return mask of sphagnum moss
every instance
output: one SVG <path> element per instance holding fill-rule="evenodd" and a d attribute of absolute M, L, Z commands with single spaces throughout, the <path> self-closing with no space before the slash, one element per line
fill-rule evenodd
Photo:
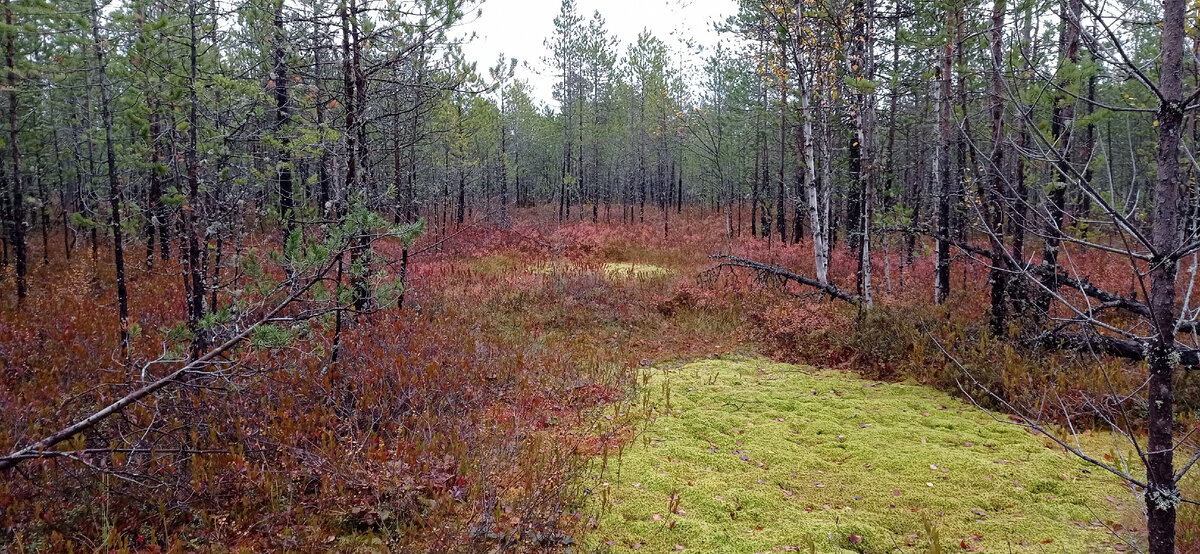
<path fill-rule="evenodd" d="M 597 527 L 586 540 L 591 551 L 610 551 L 747 553 L 780 551 L 853 552 L 926 551 L 934 530 L 944 551 L 1027 551 L 1078 552 L 1111 551 L 1118 541 L 1101 522 L 1120 519 L 1121 505 L 1135 500 L 1114 476 L 1092 467 L 1018 427 L 996 421 L 974 406 L 925 386 L 876 382 L 841 373 L 752 359 L 700 361 L 672 368 L 652 368 L 640 394 L 641 432 L 623 452 L 618 473 L 611 459 L 593 498 Z M 1084 446 L 1098 455 L 1112 450 L 1111 436 L 1083 435 Z"/>

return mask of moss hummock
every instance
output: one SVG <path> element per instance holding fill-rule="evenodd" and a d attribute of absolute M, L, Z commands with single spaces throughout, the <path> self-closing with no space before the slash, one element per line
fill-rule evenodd
<path fill-rule="evenodd" d="M 610 458 L 595 488 L 596 529 L 588 535 L 589 550 L 610 551 L 737 553 L 783 551 L 850 552 L 924 551 L 935 539 L 945 551 L 1111 551 L 1118 541 L 1102 522 L 1120 519 L 1122 505 L 1135 500 L 1115 477 L 1091 466 L 1019 427 L 995 421 L 976 407 L 923 385 L 869 381 L 853 375 L 752 359 L 700 361 L 672 368 L 648 368 L 640 395 L 639 433 L 617 461 Z M 1081 435 L 1090 452 L 1112 452 L 1111 436 Z"/>

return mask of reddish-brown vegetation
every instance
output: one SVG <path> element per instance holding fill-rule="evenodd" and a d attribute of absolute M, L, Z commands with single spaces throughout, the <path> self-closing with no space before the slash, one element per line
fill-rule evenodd
<path fill-rule="evenodd" d="M 1066 411 L 1084 411 L 1084 398 L 1108 398 L 1141 382 L 1139 366 L 1089 354 L 1039 353 L 986 333 L 987 268 L 966 258 L 955 266 L 952 302 L 940 308 L 932 305 L 933 258 L 919 251 L 911 265 L 897 252 L 876 255 L 877 307 L 864 314 L 801 289 L 782 289 L 744 273 L 712 271 L 708 254 L 729 251 L 810 273 L 812 247 L 803 242 L 783 248 L 750 238 L 726 239 L 720 216 L 677 217 L 668 238 L 659 225 L 558 224 L 529 211 L 509 230 L 473 226 L 451 237 L 426 236 L 415 245 L 404 310 L 392 308 L 355 318 L 344 335 L 340 362 L 328 364 L 333 316 L 316 318 L 286 345 L 237 349 L 218 369 L 229 376 L 164 391 L 132 407 L 51 457 L 29 460 L 0 484 L 0 526 L 12 551 L 125 550 L 349 550 L 376 543 L 400 550 L 487 550 L 501 544 L 558 549 L 583 529 L 585 496 L 578 472 L 589 459 L 617 447 L 630 431 L 598 417 L 595 408 L 626 398 L 634 365 L 742 350 L 952 388 L 961 374 L 934 347 L 931 336 L 948 345 L 988 384 L 1015 403 L 1030 407 L 1051 384 L 1061 391 Z M 50 264 L 32 268 L 29 298 L 18 308 L 11 279 L 0 284 L 0 452 L 29 443 L 138 386 L 146 377 L 120 363 L 111 264 L 80 251 L 68 263 L 56 250 Z M 173 263 L 128 271 L 134 366 L 188 348 L 180 326 L 186 319 L 181 268 Z M 1128 270 L 1097 253 L 1072 260 L 1112 291 L 1129 289 Z M 644 278 L 605 275 L 602 263 L 633 262 L 665 268 L 666 273 Z M 854 253 L 837 247 L 830 269 L 834 283 L 853 283 Z M 399 259 L 399 245 L 381 244 L 377 249 L 386 259 Z M 1194 541 L 1195 526 L 1185 514 L 1180 537 Z M 1195 383 L 1184 381 L 1185 402 L 1196 403 Z M 147 365 L 152 378 L 174 365 Z"/>

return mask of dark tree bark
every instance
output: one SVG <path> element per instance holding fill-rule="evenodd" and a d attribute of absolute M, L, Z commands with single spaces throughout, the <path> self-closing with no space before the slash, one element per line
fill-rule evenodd
<path fill-rule="evenodd" d="M 148 175 L 147 208 L 148 217 L 145 262 L 147 269 L 154 269 L 154 254 L 156 239 L 160 242 L 163 262 L 168 259 L 168 241 L 166 229 L 165 214 L 161 200 L 163 192 L 162 185 L 162 159 L 159 141 L 161 127 L 158 100 L 155 93 L 148 89 L 145 94 L 149 130 L 150 168 Z M 148 47 L 149 41 L 145 31 L 144 24 L 149 14 L 138 13 L 139 41 L 143 47 Z"/>
<path fill-rule="evenodd" d="M 508 127 L 504 106 L 504 100 L 502 94 L 501 102 L 499 132 L 500 136 L 499 149 L 500 147 L 499 162 L 499 220 L 502 226 L 507 227 L 511 224 L 508 211 L 508 145 L 507 141 Z M 597 219 L 597 204 L 593 202 L 593 224 Z"/>
<path fill-rule="evenodd" d="M 35 158 L 35 167 L 37 167 L 39 172 L 36 177 L 38 192 L 41 205 L 38 210 L 40 218 L 39 224 L 42 242 L 42 257 L 43 265 L 49 265 L 49 235 L 50 219 L 49 214 L 50 198 L 45 185 L 46 177 L 42 172 L 41 152 L 39 150 Z"/>
<path fill-rule="evenodd" d="M 193 336 L 192 349 L 192 356 L 196 357 L 207 350 L 208 344 L 206 334 L 200 327 L 200 322 L 205 313 L 205 283 L 204 272 L 201 266 L 201 247 L 198 235 L 197 210 L 200 206 L 199 189 L 199 162 L 197 158 L 199 121 L 197 84 L 198 70 L 197 30 L 198 26 L 196 0 L 190 0 L 188 4 L 189 18 L 189 73 L 188 82 L 189 104 L 186 157 L 188 187 L 186 202 L 183 207 L 183 224 L 187 247 L 187 285 L 189 297 L 189 313 L 188 326 Z"/>
<path fill-rule="evenodd" d="M 276 179 L 280 200 L 280 217 L 284 223 L 283 238 L 285 243 L 295 227 L 295 213 L 289 132 L 288 127 L 292 121 L 289 108 L 288 73 L 286 54 L 284 47 L 286 39 L 283 14 L 285 0 L 274 0 L 274 27 L 273 69 L 275 112 L 274 126 L 275 138 L 280 143 L 276 155 Z"/>
<path fill-rule="evenodd" d="M 868 307 L 872 305 L 871 231 L 873 222 L 875 167 L 875 92 L 871 91 L 858 91 L 855 108 L 858 152 L 861 157 L 858 176 L 858 193 L 859 204 L 858 249 L 857 288 L 864 305 Z M 874 82 L 874 14 L 875 8 L 873 0 L 858 0 L 855 4 L 856 15 L 855 50 L 858 76 L 865 82 Z"/>
<path fill-rule="evenodd" d="M 780 83 L 780 124 L 779 145 L 780 157 L 778 169 L 776 203 L 776 224 L 781 244 L 786 245 L 788 241 L 786 219 L 786 196 L 785 169 L 787 157 L 786 152 L 787 120 L 788 92 L 788 82 L 785 71 Z M 787 48 L 786 41 L 781 41 L 780 60 L 787 60 Z"/>
<path fill-rule="evenodd" d="M 324 64 L 323 52 L 324 48 L 320 32 L 320 17 L 314 16 L 312 40 L 314 71 L 313 85 L 315 89 L 315 101 L 316 122 L 320 132 L 320 153 L 317 160 L 317 181 L 318 212 L 327 216 L 331 211 L 333 201 L 330 184 L 328 150 L 324 143 L 325 139 L 324 128 L 325 120 L 325 102 L 322 96 L 322 68 Z"/>
<path fill-rule="evenodd" d="M 107 176 L 109 188 L 110 225 L 113 238 L 119 315 L 121 356 L 126 366 L 130 366 L 128 319 L 129 315 L 128 296 L 126 285 L 123 237 L 121 225 L 121 192 L 117 175 L 114 142 L 112 128 L 111 95 L 107 80 L 105 52 L 99 29 L 99 9 L 94 0 L 91 6 L 92 30 L 99 82 L 102 122 L 105 131 Z M 11 11 L 8 7 L 8 0 L 5 0 L 7 23 L 12 24 Z M 11 72 L 12 40 L 10 36 L 8 48 Z M 13 81 L 10 73 L 10 87 Z"/>
<path fill-rule="evenodd" d="M 993 255 L 989 278 L 991 289 L 990 301 L 991 305 L 990 324 L 992 333 L 997 336 L 1004 335 L 1007 313 L 1006 291 L 1009 273 L 1003 238 L 1004 193 L 1005 185 L 1004 164 L 1005 152 L 1004 119 L 1004 85 L 1002 71 L 1004 61 L 1002 45 L 1005 4 L 1004 0 L 994 0 L 991 18 L 991 82 L 992 153 L 990 167 L 991 179 L 988 187 L 985 210 L 988 217 L 989 234 Z"/>
<path fill-rule="evenodd" d="M 456 124 L 459 138 L 457 155 L 458 175 L 457 200 L 456 207 L 456 224 L 460 226 L 464 224 L 466 212 L 466 158 L 465 141 L 463 137 L 465 133 L 464 118 L 464 109 L 461 98 L 456 101 L 456 109 L 457 117 Z M 569 218 L 569 200 L 566 204 L 568 210 L 567 215 Z"/>
<path fill-rule="evenodd" d="M 0 182 L 3 186 L 3 190 L 0 190 L 0 232 L 0 268 L 0 281 L 6 273 L 9 265 L 11 237 L 13 233 L 12 204 L 12 194 L 10 189 L 10 182 L 7 178 L 3 156 L 0 156 Z"/>
<path fill-rule="evenodd" d="M 1016 155 L 1013 184 L 1009 200 L 1013 208 L 1009 221 L 1009 234 L 1011 238 L 1012 259 L 1025 261 L 1024 247 L 1026 227 L 1029 223 L 1028 214 L 1028 188 L 1026 182 L 1027 163 L 1024 155 Z M 1031 50 L 1033 20 L 1033 6 L 1027 6 L 1022 14 L 1021 35 L 1021 53 L 1025 63 L 1023 68 L 1026 73 L 1031 72 L 1034 54 Z M 1030 134 L 1027 121 L 1032 116 L 1032 107 L 1021 102 L 1017 107 L 1019 114 L 1016 135 L 1016 149 L 1023 152 L 1029 146 Z M 1018 312 L 1026 311 L 1026 299 L 1013 297 L 1013 308 Z"/>
<path fill-rule="evenodd" d="M 57 176 L 59 212 L 65 259 L 71 261 L 71 251 L 67 218 L 68 207 L 66 197 L 66 184 L 63 169 L 63 162 L 61 158 L 60 145 L 58 134 L 59 125 L 52 125 L 52 146 Z M 53 102 L 47 102 L 47 109 L 52 121 L 54 120 Z M 3 221 L 3 208 L 0 206 L 0 221 Z"/>
<path fill-rule="evenodd" d="M 359 142 L 362 136 L 360 127 L 364 124 L 359 120 L 360 111 L 364 95 L 359 89 L 364 82 L 361 75 L 360 43 L 358 37 L 358 10 L 354 0 L 343 0 L 340 6 L 340 15 L 342 31 L 343 81 L 345 100 L 345 122 L 347 142 L 347 169 L 344 187 L 348 193 L 363 193 L 363 185 L 359 170 L 360 155 Z M 351 279 L 354 292 L 354 308 L 359 311 L 364 311 L 369 307 L 370 301 L 365 274 L 352 274 Z M 352 270 L 360 260 L 365 264 L 366 245 L 362 230 L 358 230 L 359 234 L 354 248 L 350 249 L 350 263 Z"/>
<path fill-rule="evenodd" d="M 751 178 L 751 211 L 750 215 L 751 227 L 751 237 L 758 237 L 758 216 L 760 187 L 760 180 L 759 178 L 762 153 L 760 145 L 761 135 L 758 131 L 760 122 L 760 118 L 756 114 L 755 131 L 755 153 L 753 174 Z"/>
<path fill-rule="evenodd" d="M 1179 161 L 1183 113 L 1182 80 L 1186 9 L 1184 0 L 1164 0 L 1160 75 L 1158 87 L 1161 95 L 1158 117 L 1158 143 L 1156 153 L 1155 205 L 1151 239 L 1156 255 L 1150 267 L 1151 288 L 1149 302 L 1155 332 L 1148 359 L 1149 369 L 1147 431 L 1148 435 L 1146 504 L 1147 508 L 1149 549 L 1150 554 L 1175 553 L 1176 506 L 1180 503 L 1173 466 L 1174 443 L 1173 434 L 1175 394 L 1173 376 L 1178 360 L 1175 347 L 1177 251 L 1180 245 L 1179 224 L 1181 219 Z"/>
<path fill-rule="evenodd" d="M 950 292 L 950 248 L 951 202 L 952 190 L 949 152 L 951 141 L 951 73 L 953 62 L 953 43 L 949 41 L 945 46 L 935 85 L 936 109 L 938 116 L 938 143 L 934 171 L 937 182 L 937 219 L 935 286 L 935 301 L 940 304 L 947 300 Z M 947 9 L 948 28 L 952 27 L 953 12 Z"/>
<path fill-rule="evenodd" d="M 23 302 L 27 294 L 26 278 L 28 270 L 27 266 L 26 219 L 24 204 L 23 180 L 19 138 L 19 130 L 17 81 L 18 77 L 15 65 L 15 43 L 14 20 L 9 0 L 5 0 L 5 19 L 9 30 L 6 34 L 5 56 L 6 60 L 9 107 L 7 111 L 10 135 L 9 151 L 11 155 L 12 168 L 10 216 L 11 224 L 10 231 L 15 257 L 16 282 L 18 303 Z"/>
<path fill-rule="evenodd" d="M 148 101 L 151 160 L 151 166 L 149 178 L 148 200 L 150 219 L 147 229 L 148 235 L 146 253 L 146 268 L 153 268 L 155 237 L 158 237 L 161 258 L 165 263 L 169 258 L 169 240 L 167 228 L 170 226 L 166 220 L 166 211 L 162 201 L 163 190 L 161 169 L 162 165 L 162 157 L 158 137 L 161 132 L 161 126 L 157 103 Z"/>

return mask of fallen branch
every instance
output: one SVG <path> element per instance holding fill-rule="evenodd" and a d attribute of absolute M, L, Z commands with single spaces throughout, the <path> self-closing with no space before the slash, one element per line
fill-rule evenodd
<path fill-rule="evenodd" d="M 331 261 L 318 274 L 256 321 L 221 344 L 171 373 L 128 394 L 86 417 L 28 446 L 15 450 L 0 458 L 0 471 L 10 470 L 25 460 L 42 457 L 49 449 L 79 434 L 91 429 L 101 422 L 142 399 L 168 386 L 179 382 L 184 375 L 196 372 L 211 364 L 225 353 L 246 339 L 260 326 L 269 322 L 286 307 L 306 293 L 313 285 L 324 277 L 335 264 Z M 335 261 L 340 256 L 332 256 Z"/>
<path fill-rule="evenodd" d="M 1077 290 L 1111 307 L 1117 307 L 1141 316 L 1150 317 L 1150 310 L 1144 303 L 1100 288 L 1091 283 L 1087 277 L 1080 279 L 1073 278 L 1055 267 L 1036 265 L 1029 268 L 1028 272 L 1042 279 L 1052 279 L 1061 287 L 1066 287 Z"/>
<path fill-rule="evenodd" d="M 11 458 L 26 459 L 62 457 L 74 458 L 79 457 L 121 454 L 130 455 L 148 454 L 167 455 L 233 455 L 260 452 L 264 451 L 247 451 L 237 452 L 226 449 L 172 449 L 166 448 L 162 449 L 140 448 L 90 448 L 78 450 L 53 450 L 6 456 L 4 459 Z"/>
<path fill-rule="evenodd" d="M 1045 348 L 1065 349 L 1095 352 L 1135 361 L 1145 360 L 1148 348 L 1146 344 L 1140 341 L 1119 338 L 1091 333 L 1052 333 L 1039 337 L 1038 343 Z M 1200 351 L 1192 349 L 1185 350 L 1179 349 L 1175 351 L 1179 357 L 1178 364 L 1189 370 L 1200 369 Z"/>
<path fill-rule="evenodd" d="M 765 263 L 736 256 L 723 254 L 710 255 L 710 259 L 722 260 L 715 269 L 723 267 L 728 267 L 752 269 L 760 274 L 794 282 L 814 288 L 830 296 L 856 305 L 860 303 L 859 295 L 849 293 L 829 283 L 822 283 L 817 280 L 792 272 L 780 266 Z"/>
<path fill-rule="evenodd" d="M 955 247 L 973 256 L 981 257 L 991 260 L 995 257 L 995 253 L 989 250 L 972 245 L 967 242 L 961 241 L 949 236 L 942 236 L 935 231 L 925 226 L 892 226 L 890 227 L 880 227 L 875 229 L 875 231 L 882 232 L 895 232 L 921 235 L 944 241 L 951 246 Z"/>

